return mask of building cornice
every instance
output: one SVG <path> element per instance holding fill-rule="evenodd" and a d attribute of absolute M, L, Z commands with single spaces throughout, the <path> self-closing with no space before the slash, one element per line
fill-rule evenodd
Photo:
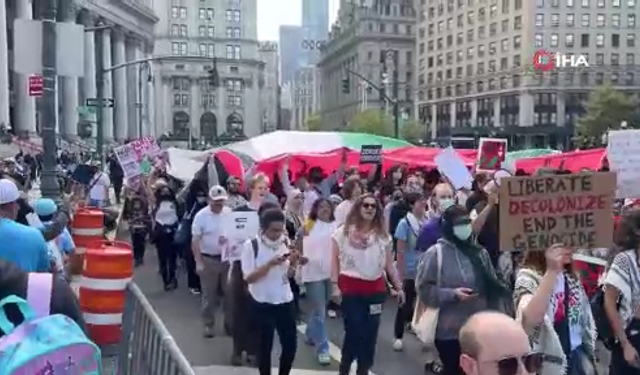
<path fill-rule="evenodd" d="M 133 0 L 112 0 L 110 1 L 117 4 L 125 9 L 130 10 L 135 12 L 137 16 L 140 16 L 146 19 L 147 21 L 155 24 L 160 20 L 155 13 L 151 8 L 141 4 L 139 1 Z"/>

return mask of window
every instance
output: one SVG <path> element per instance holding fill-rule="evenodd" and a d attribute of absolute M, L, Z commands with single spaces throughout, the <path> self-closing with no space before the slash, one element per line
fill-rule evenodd
<path fill-rule="evenodd" d="M 240 59 L 242 58 L 241 53 L 241 46 L 237 45 L 227 45 L 226 48 L 226 58 L 231 59 Z"/>
<path fill-rule="evenodd" d="M 199 37 L 206 37 L 207 35 L 207 27 L 205 26 L 199 26 L 199 31 L 198 33 Z"/>
<path fill-rule="evenodd" d="M 636 26 L 636 17 L 634 14 L 631 14 L 627 15 L 627 27 L 630 28 L 635 28 Z"/>
<path fill-rule="evenodd" d="M 606 22 L 605 19 L 605 15 L 603 14 L 597 14 L 596 19 L 596 26 L 599 27 L 605 27 Z"/>
<path fill-rule="evenodd" d="M 226 30 L 226 37 L 229 38 L 241 38 L 241 29 L 238 27 L 227 27 Z"/>
<path fill-rule="evenodd" d="M 228 95 L 227 98 L 227 106 L 230 107 L 242 107 L 242 96 L 240 95 Z"/>
<path fill-rule="evenodd" d="M 567 14 L 566 17 L 566 23 L 567 27 L 574 27 L 575 23 L 575 15 L 573 14 Z"/>
<path fill-rule="evenodd" d="M 226 10 L 226 21 L 229 22 L 241 22 L 241 15 L 240 10 L 228 10 L 230 9 Z"/>
<path fill-rule="evenodd" d="M 583 8 L 589 8 L 590 4 L 588 3 L 591 1 L 587 0 L 581 0 L 581 4 Z"/>
<path fill-rule="evenodd" d="M 180 7 L 180 19 L 187 19 L 187 11 L 186 7 Z"/>
<path fill-rule="evenodd" d="M 558 27 L 560 23 L 560 15 L 558 14 L 551 14 L 551 26 L 554 27 Z"/>
<path fill-rule="evenodd" d="M 581 19 L 582 20 L 581 23 L 582 27 L 589 27 L 590 25 L 590 15 L 588 14 L 582 14 Z"/>
<path fill-rule="evenodd" d="M 626 56 L 626 65 L 635 65 L 635 55 L 632 53 L 627 53 Z"/>
<path fill-rule="evenodd" d="M 534 43 L 536 45 L 534 46 L 538 48 L 543 46 L 543 35 L 539 33 L 536 33 Z"/>
<path fill-rule="evenodd" d="M 210 38 L 214 38 L 215 36 L 215 27 L 211 26 L 210 25 L 207 29 L 208 31 L 208 35 Z"/>
<path fill-rule="evenodd" d="M 612 17 L 612 26 L 616 28 L 619 28 L 621 24 L 621 19 L 619 14 L 613 14 Z"/>
<path fill-rule="evenodd" d="M 596 37 L 596 46 L 599 47 L 604 47 L 605 41 L 605 35 L 603 34 L 597 34 Z"/>
<path fill-rule="evenodd" d="M 172 55 L 179 55 L 180 53 L 180 43 L 178 42 L 172 42 L 171 47 L 171 51 Z"/>
<path fill-rule="evenodd" d="M 573 47 L 575 43 L 575 38 L 574 34 L 566 34 L 565 37 L 565 46 L 568 47 Z"/>
<path fill-rule="evenodd" d="M 536 14 L 535 19 L 535 26 L 539 27 L 543 27 L 544 25 L 544 14 Z"/>
<path fill-rule="evenodd" d="M 180 25 L 180 36 L 183 37 L 187 37 L 188 35 L 188 30 L 186 25 Z"/>
<path fill-rule="evenodd" d="M 206 10 L 205 8 L 199 8 L 199 19 L 201 20 L 205 20 L 207 19 Z"/>
<path fill-rule="evenodd" d="M 179 7 L 175 6 L 171 7 L 171 18 L 174 19 L 178 19 L 179 17 Z"/>
<path fill-rule="evenodd" d="M 206 108 L 215 108 L 216 106 L 216 98 L 215 94 L 202 94 L 201 97 L 201 107 Z"/>
<path fill-rule="evenodd" d="M 559 36 L 557 33 L 553 33 L 552 35 L 551 33 L 551 43 L 550 41 L 551 47 L 558 47 L 559 43 Z"/>
<path fill-rule="evenodd" d="M 635 34 L 627 34 L 627 47 L 635 47 L 636 43 L 635 42 Z"/>
<path fill-rule="evenodd" d="M 228 93 L 240 93 L 243 91 L 244 85 L 244 81 L 241 79 L 228 79 L 226 80 L 225 81 L 225 87 Z"/>
<path fill-rule="evenodd" d="M 206 56 L 207 52 L 207 45 L 204 43 L 200 43 L 199 46 L 199 55 L 202 56 Z"/>
<path fill-rule="evenodd" d="M 171 36 L 175 37 L 179 36 L 179 25 L 175 24 L 174 24 L 172 25 L 171 26 Z"/>
<path fill-rule="evenodd" d="M 215 45 L 210 43 L 207 47 L 207 57 L 215 57 Z"/>
<path fill-rule="evenodd" d="M 211 8 L 207 8 L 207 19 L 209 20 L 213 20 L 215 15 L 214 11 L 215 10 Z"/>

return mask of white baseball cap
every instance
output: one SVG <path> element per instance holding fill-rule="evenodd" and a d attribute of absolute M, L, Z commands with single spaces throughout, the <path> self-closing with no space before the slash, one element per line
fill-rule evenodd
<path fill-rule="evenodd" d="M 220 201 L 227 200 L 228 196 L 226 190 L 220 185 L 214 185 L 209 191 L 209 198 L 214 201 Z"/>
<path fill-rule="evenodd" d="M 20 193 L 16 184 L 12 181 L 8 179 L 0 179 L 0 205 L 12 203 L 17 201 L 20 197 Z"/>

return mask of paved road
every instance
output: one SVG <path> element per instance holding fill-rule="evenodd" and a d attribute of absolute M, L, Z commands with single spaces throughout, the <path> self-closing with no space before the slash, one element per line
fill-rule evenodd
<path fill-rule="evenodd" d="M 157 270 L 157 260 L 154 247 L 148 246 L 145 265 L 137 269 L 134 277 L 135 281 L 144 293 L 190 362 L 196 369 L 197 375 L 255 375 L 257 370 L 245 367 L 237 368 L 229 367 L 232 345 L 231 338 L 223 335 L 222 318 L 217 319 L 216 336 L 212 339 L 203 338 L 199 310 L 199 297 L 191 295 L 186 287 L 185 274 L 181 275 L 179 289 L 172 292 L 164 292 Z M 413 336 L 407 335 L 405 341 L 405 351 L 400 353 L 392 351 L 393 322 L 396 306 L 395 301 L 389 301 L 385 307 L 377 348 L 376 364 L 369 375 L 423 374 L 423 361 L 424 355 L 418 342 Z M 292 375 L 328 375 L 337 373 L 337 364 L 340 359 L 340 348 L 343 332 L 341 319 L 328 319 L 328 328 L 331 347 L 330 353 L 334 363 L 326 367 L 318 366 L 312 349 L 304 343 L 302 334 L 298 334 L 298 350 Z M 272 364 L 277 364 L 277 357 L 280 351 L 276 340 Z M 304 332 L 304 324 L 298 327 L 299 332 Z"/>

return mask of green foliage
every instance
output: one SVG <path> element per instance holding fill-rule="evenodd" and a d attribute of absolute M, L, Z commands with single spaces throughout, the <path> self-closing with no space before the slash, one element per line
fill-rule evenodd
<path fill-rule="evenodd" d="M 345 129 L 348 132 L 354 132 L 393 137 L 393 119 L 380 110 L 371 109 L 355 114 Z"/>
<path fill-rule="evenodd" d="M 306 119 L 305 124 L 305 130 L 310 131 L 321 131 L 322 129 L 322 120 L 320 116 L 316 114 L 313 114 Z"/>
<path fill-rule="evenodd" d="M 426 136 L 426 130 L 424 126 L 422 126 L 416 121 L 412 119 L 407 119 L 401 122 L 400 133 L 400 137 L 406 141 L 411 143 L 418 144 L 422 142 Z"/>
<path fill-rule="evenodd" d="M 583 148 L 599 147 L 606 146 L 606 139 L 603 145 L 603 135 L 610 130 L 615 130 L 619 129 L 622 122 L 626 121 L 628 127 L 637 127 L 638 116 L 636 111 L 638 104 L 631 96 L 621 91 L 616 90 L 609 86 L 598 86 L 590 93 L 588 101 L 586 105 L 586 115 L 579 119 L 575 129 L 574 142 L 578 147 Z"/>

